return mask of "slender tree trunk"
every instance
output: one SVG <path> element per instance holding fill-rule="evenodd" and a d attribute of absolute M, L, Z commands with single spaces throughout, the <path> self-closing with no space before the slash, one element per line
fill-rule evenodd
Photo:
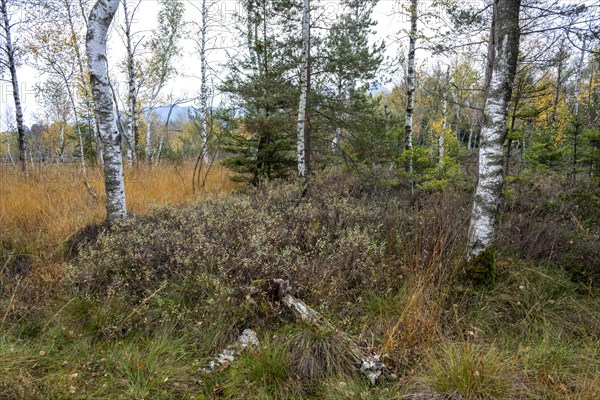
<path fill-rule="evenodd" d="M 59 128 L 59 157 L 60 161 L 64 163 L 65 138 L 64 132 L 65 130 L 65 124 L 63 123 L 62 122 Z"/>
<path fill-rule="evenodd" d="M 473 134 L 474 129 L 472 123 L 469 130 L 469 136 L 468 141 L 467 148 L 469 151 L 472 150 Z"/>
<path fill-rule="evenodd" d="M 152 149 L 151 136 L 152 122 L 150 119 L 150 115 L 148 118 L 146 130 L 145 154 L 147 162 L 151 162 L 152 160 Z"/>
<path fill-rule="evenodd" d="M 411 18 L 411 25 L 409 37 L 408 65 L 407 68 L 407 102 L 404 129 L 404 147 L 406 151 L 412 152 L 413 144 L 412 145 L 413 122 L 414 101 L 415 83 L 415 56 L 417 36 L 417 14 L 418 0 L 411 0 L 410 10 Z M 413 157 L 410 153 L 409 158 L 405 168 L 410 175 L 413 171 Z"/>
<path fill-rule="evenodd" d="M 309 173 L 308 160 L 308 153 L 307 149 L 308 145 L 307 124 L 307 99 L 310 83 L 310 0 L 303 0 L 303 22 L 302 26 L 303 44 L 303 56 L 301 78 L 300 84 L 301 86 L 301 92 L 299 105 L 298 120 L 297 152 L 298 160 L 298 173 L 300 178 L 303 179 L 306 185 Z"/>
<path fill-rule="evenodd" d="M 206 50 L 207 31 L 208 13 L 208 9 L 206 4 L 206 0 L 202 0 L 201 19 L 200 56 L 201 72 L 200 87 L 199 110 L 201 118 L 202 160 L 207 166 L 209 162 L 208 153 L 208 131 L 207 122 L 208 100 L 208 93 L 207 70 L 208 66 Z"/>
<path fill-rule="evenodd" d="M 509 135 L 506 141 L 506 148 L 504 160 L 504 177 L 509 176 L 510 172 L 510 161 L 512 149 L 513 142 L 513 138 Z M 515 131 L 516 117 L 517 113 L 520 102 L 520 96 L 517 96 L 513 103 L 512 112 L 511 119 L 510 117 L 511 124 L 509 132 L 511 133 Z"/>
<path fill-rule="evenodd" d="M 439 136 L 438 141 L 438 163 L 442 165 L 443 161 L 445 150 L 444 143 L 446 130 L 447 130 L 447 107 L 449 87 L 449 81 L 450 67 L 447 68 L 444 90 L 443 101 L 443 116 L 442 131 Z"/>
<path fill-rule="evenodd" d="M 74 115 L 74 121 L 77 131 L 78 138 L 80 149 L 80 161 L 82 169 L 82 172 L 86 186 L 89 187 L 87 180 L 87 171 L 83 140 L 83 135 L 81 131 L 81 127 L 79 121 L 75 99 L 75 97 L 68 83 L 68 79 L 63 75 L 71 105 Z"/>
<path fill-rule="evenodd" d="M 169 109 L 164 127 L 164 132 L 160 139 L 157 154 L 157 158 L 160 162 L 161 153 L 162 155 L 163 144 L 165 139 L 166 139 L 168 143 L 168 137 L 170 121 L 173 109 L 174 109 L 175 105 L 176 104 L 172 104 Z"/>
<path fill-rule="evenodd" d="M 338 121 L 338 124 L 336 128 L 335 133 L 334 139 L 332 143 L 332 152 L 339 155 L 341 147 L 341 133 L 342 129 Z M 338 98 L 343 108 L 345 105 L 345 92 L 344 87 L 341 76 L 338 76 L 337 90 L 338 92 Z M 340 115 L 339 118 L 341 119 L 344 117 Z"/>
<path fill-rule="evenodd" d="M 128 152 L 128 158 L 135 163 L 141 154 L 140 148 L 138 120 L 137 99 L 137 88 L 135 72 L 135 53 L 131 30 L 132 20 L 132 16 L 128 9 L 127 0 L 122 0 L 124 12 L 124 19 L 125 27 L 124 32 L 125 36 L 127 57 L 126 63 L 128 82 L 128 102 L 129 112 L 128 135 L 128 139 L 132 146 Z"/>
<path fill-rule="evenodd" d="M 495 25 L 494 29 L 495 43 L 495 53 L 489 89 L 489 94 L 484 107 L 484 121 L 480 139 L 479 154 L 479 177 L 474 199 L 468 238 L 467 260 L 470 260 L 487 250 L 494 237 L 495 223 L 500 203 L 503 180 L 503 142 L 507 129 L 508 110 L 516 69 L 520 35 L 519 24 L 519 13 L 521 0 L 494 0 L 495 12 Z"/>
<path fill-rule="evenodd" d="M 71 3 L 67 0 L 64 4 L 67 11 L 67 18 L 72 38 L 72 46 L 74 51 L 79 72 L 80 83 L 84 93 L 86 110 L 88 114 L 88 125 L 93 133 L 94 143 L 98 144 L 98 140 L 100 137 L 98 119 L 96 115 L 94 101 L 88 81 L 88 76 L 85 70 L 75 26 L 74 18 L 71 9 Z M 98 145 L 96 148 L 96 157 L 100 164 L 102 164 L 102 153 Z M 87 26 L 87 20 L 82 8 L 82 16 Z M 81 2 L 79 7 L 83 7 Z M 90 139 L 90 146 L 92 144 Z"/>
<path fill-rule="evenodd" d="M 108 76 L 106 50 L 107 33 L 119 4 L 119 0 L 98 0 L 92 9 L 89 17 L 86 41 L 86 46 L 92 91 L 95 102 L 102 140 L 104 147 L 104 165 L 107 219 L 108 223 L 126 218 L 126 208 L 123 169 L 121 150 L 121 138 L 116 125 L 114 108 Z"/>
<path fill-rule="evenodd" d="M 15 53 L 12 40 L 11 32 L 12 26 L 9 18 L 7 6 L 7 0 L 0 0 L 0 7 L 2 14 L 2 28 L 4 31 L 4 48 L 6 57 L 6 61 L 11 77 L 11 81 L 13 92 L 13 97 L 15 105 L 15 112 L 17 128 L 19 153 L 19 160 L 23 174 L 27 176 L 26 146 L 26 142 L 22 107 L 20 95 L 20 91 L 16 68 Z"/>
<path fill-rule="evenodd" d="M 584 36 L 579 62 L 577 68 L 577 79 L 575 92 L 574 117 L 573 147 L 572 174 L 572 183 L 574 188 L 576 184 L 577 166 L 577 155 L 578 137 L 582 126 L 582 122 L 580 116 L 580 99 L 579 99 L 581 87 L 582 73 L 584 61 L 586 44 L 586 39 Z"/>

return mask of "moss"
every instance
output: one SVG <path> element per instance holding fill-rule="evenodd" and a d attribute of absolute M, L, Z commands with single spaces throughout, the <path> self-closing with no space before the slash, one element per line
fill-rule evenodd
<path fill-rule="evenodd" d="M 464 275 L 465 281 L 476 287 L 492 287 L 496 278 L 496 266 L 495 253 L 493 247 L 491 246 L 466 263 L 464 267 Z"/>

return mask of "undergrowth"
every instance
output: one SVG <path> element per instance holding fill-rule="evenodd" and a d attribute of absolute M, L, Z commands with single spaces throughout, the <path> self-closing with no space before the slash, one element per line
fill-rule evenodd
<path fill-rule="evenodd" d="M 308 198 L 300 200 L 301 189 L 294 184 L 274 183 L 260 189 L 248 189 L 229 194 L 213 194 L 188 206 L 158 206 L 110 229 L 99 229 L 96 238 L 80 241 L 64 255 L 67 261 L 26 269 L 18 274 L 0 273 L 0 399 L 302 399 L 596 399 L 600 397 L 600 299 L 593 283 L 598 271 L 585 252 L 598 247 L 592 202 L 577 203 L 577 194 L 564 197 L 568 205 L 547 209 L 548 217 L 565 236 L 582 237 L 565 248 L 555 244 L 551 257 L 537 245 L 528 253 L 523 247 L 541 235 L 537 209 L 529 191 L 511 193 L 503 211 L 493 264 L 494 280 L 476 287 L 461 279 L 471 195 L 462 183 L 450 185 L 442 192 L 417 191 L 413 197 L 405 185 L 392 185 L 384 176 L 367 178 L 354 174 L 325 173 L 314 180 Z M 274 278 L 288 279 L 295 295 L 327 317 L 335 329 L 318 331 L 300 324 L 270 296 L 264 285 Z M 338 328 L 352 335 L 365 350 L 385 354 L 393 380 L 373 386 L 358 372 L 337 333 Z M 242 354 L 226 369 L 206 373 L 209 360 L 234 341 L 246 327 L 257 331 L 262 350 Z M 18 265 L 14 255 L 27 252 L 13 242 L 3 241 L 3 246 L 11 248 L 10 266 Z M 42 291 L 49 280 L 55 289 L 32 302 L 30 293 Z M 564 261 L 574 253 L 573 264 L 584 262 L 577 275 Z M 566 206 L 576 217 L 560 218 Z M 523 242 L 508 233 L 518 230 Z M 555 190 L 551 185 L 536 190 Z"/>

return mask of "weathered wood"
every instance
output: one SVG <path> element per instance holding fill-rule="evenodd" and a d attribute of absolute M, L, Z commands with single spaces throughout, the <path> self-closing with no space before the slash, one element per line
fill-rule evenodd
<path fill-rule="evenodd" d="M 289 294 L 290 285 L 287 281 L 280 279 L 274 279 L 273 281 L 276 287 L 280 301 L 291 310 L 298 319 L 307 325 L 318 330 L 332 332 L 345 343 L 349 353 L 358 369 L 374 384 L 379 380 L 386 380 L 390 378 L 389 371 L 387 367 L 382 361 L 381 355 L 372 353 L 365 353 L 363 350 L 350 335 L 336 328 L 322 315 L 307 305 L 301 300 Z"/>
<path fill-rule="evenodd" d="M 216 369 L 220 371 L 225 369 L 235 360 L 236 356 L 248 351 L 260 351 L 260 343 L 255 332 L 250 329 L 245 329 L 236 342 L 223 350 L 209 362 L 208 367 L 204 369 L 207 372 L 212 372 Z"/>

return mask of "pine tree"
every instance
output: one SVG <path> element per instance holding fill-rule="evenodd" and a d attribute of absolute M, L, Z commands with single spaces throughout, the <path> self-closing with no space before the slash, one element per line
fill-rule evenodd
<path fill-rule="evenodd" d="M 225 139 L 222 149 L 231 155 L 223 161 L 224 165 L 241 174 L 238 179 L 250 181 L 254 185 L 258 185 L 264 180 L 287 176 L 296 164 L 293 152 L 295 148 L 297 111 L 299 92 L 294 80 L 298 72 L 300 41 L 290 36 L 291 28 L 285 25 L 282 12 L 286 15 L 288 22 L 298 17 L 297 5 L 284 0 L 247 0 L 246 5 L 246 15 L 241 18 L 239 28 L 247 31 L 244 36 L 247 40 L 248 52 L 232 59 L 229 65 L 231 72 L 219 89 L 225 93 L 229 94 L 239 113 L 240 125 L 236 132 Z"/>
<path fill-rule="evenodd" d="M 374 110 L 371 103 L 366 100 L 367 92 L 383 60 L 384 42 L 369 46 L 369 35 L 373 33 L 373 28 L 376 24 L 372 19 L 372 12 L 378 1 L 374 0 L 361 1 L 355 0 L 345 0 L 341 3 L 345 10 L 333 25 L 329 31 L 324 44 L 325 59 L 324 64 L 325 75 L 324 92 L 326 107 L 324 111 L 333 122 L 335 132 L 331 145 L 334 153 L 341 152 L 342 131 L 358 133 L 360 122 L 373 115 Z"/>

